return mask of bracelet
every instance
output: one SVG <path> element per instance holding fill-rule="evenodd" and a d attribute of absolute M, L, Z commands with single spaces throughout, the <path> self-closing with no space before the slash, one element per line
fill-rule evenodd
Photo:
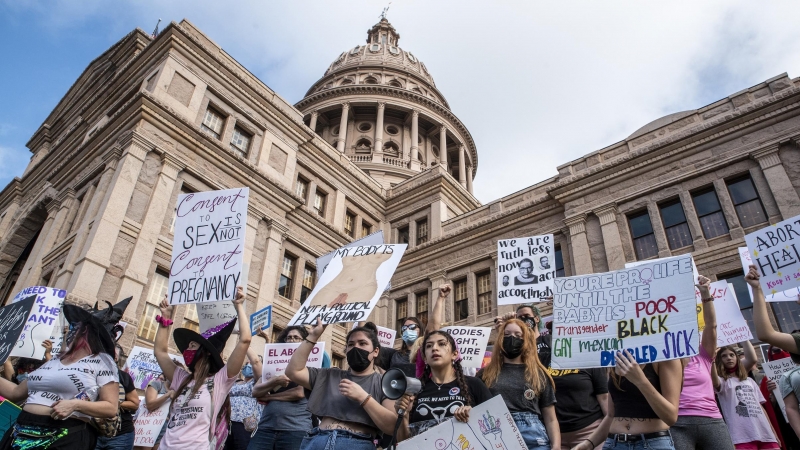
<path fill-rule="evenodd" d="M 591 446 L 592 444 L 592 448 L 593 450 L 596 446 L 591 439 L 587 438 L 584 440 L 590 442 Z"/>
<path fill-rule="evenodd" d="M 360 407 L 364 407 L 364 406 L 372 397 L 371 393 L 370 395 L 369 393 L 367 397 L 364 401 L 361 402 Z"/>
<path fill-rule="evenodd" d="M 702 303 L 706 303 L 714 301 L 714 297 L 709 297 L 707 298 L 701 298 L 702 302 Z"/>
<path fill-rule="evenodd" d="M 171 320 L 167 318 L 157 315 L 155 319 L 161 326 L 167 328 L 173 324 L 174 322 Z"/>
<path fill-rule="evenodd" d="M 306 338 L 303 338 L 303 341 L 311 343 L 312 345 L 316 345 L 318 343 L 313 341 L 312 341 Z"/>

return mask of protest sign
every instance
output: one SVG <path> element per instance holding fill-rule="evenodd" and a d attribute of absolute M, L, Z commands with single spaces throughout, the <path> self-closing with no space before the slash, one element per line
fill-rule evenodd
<path fill-rule="evenodd" d="M 288 325 L 314 324 L 319 316 L 323 324 L 364 321 L 375 306 L 397 267 L 407 247 L 407 244 L 383 244 L 375 246 L 361 246 L 338 249 L 316 286 L 307 299 L 290 321 Z"/>
<path fill-rule="evenodd" d="M 765 295 L 771 294 L 773 295 L 789 289 L 800 287 L 800 216 L 796 216 L 790 219 L 760 229 L 744 236 L 753 263 L 758 269 L 761 276 L 759 280 L 762 289 Z"/>
<path fill-rule="evenodd" d="M 721 299 L 715 299 L 714 304 L 717 320 L 717 341 L 718 347 L 728 346 L 753 339 L 751 331 L 741 312 L 737 298 L 732 284 L 727 284 L 727 288 L 724 295 Z"/>
<path fill-rule="evenodd" d="M 126 360 L 124 369 L 132 378 L 137 389 L 145 389 L 150 381 L 158 377 L 162 372 L 161 368 L 156 359 L 152 349 L 135 346 L 130 352 Z M 182 356 L 169 354 L 170 358 L 183 363 Z"/>
<path fill-rule="evenodd" d="M 6 361 L 13 349 L 18 346 L 28 338 L 27 333 L 23 330 L 34 307 L 38 294 L 33 294 L 25 298 L 4 307 L 0 308 L 0 361 Z"/>
<path fill-rule="evenodd" d="M 728 290 L 728 283 L 723 280 L 722 281 L 712 282 L 709 287 L 710 294 L 715 300 L 715 302 L 722 302 Z M 705 327 L 703 312 L 703 303 L 701 302 L 696 305 L 698 325 L 698 331 L 702 332 Z M 715 307 L 715 312 L 717 316 L 717 322 L 720 323 L 719 309 Z M 699 290 L 695 286 L 695 291 L 697 298 L 700 298 Z"/>
<path fill-rule="evenodd" d="M 462 360 L 461 364 L 463 368 L 481 368 L 484 355 L 491 332 L 491 327 L 448 326 L 441 329 L 451 335 L 455 341 L 461 354 Z"/>
<path fill-rule="evenodd" d="M 147 409 L 145 403 L 145 398 L 140 396 L 139 410 L 136 414 L 136 418 L 134 422 L 135 431 L 134 442 L 133 446 L 139 446 L 150 447 L 154 446 L 161 429 L 167 419 L 171 401 L 167 400 L 162 406 L 152 412 Z"/>
<path fill-rule="evenodd" d="M 264 353 L 262 371 L 262 380 L 265 381 L 275 376 L 284 374 L 293 353 L 302 343 L 283 343 L 281 344 L 266 344 Z M 325 342 L 318 342 L 312 349 L 307 360 L 306 367 L 321 368 L 324 354 Z"/>
<path fill-rule="evenodd" d="M 55 326 L 54 326 L 49 339 L 53 344 L 51 352 L 52 355 L 56 355 L 60 352 L 63 340 L 65 329 L 68 325 L 62 309 L 57 317 Z"/>
<path fill-rule="evenodd" d="M 11 303 L 17 302 L 31 295 L 36 295 L 36 300 L 24 328 L 24 339 L 21 337 L 19 342 L 11 352 L 10 356 L 16 356 L 37 359 L 43 359 L 45 350 L 41 344 L 52 337 L 54 328 L 57 323 L 61 308 L 67 292 L 64 290 L 42 286 L 34 286 L 23 289 L 15 296 Z"/>
<path fill-rule="evenodd" d="M 243 257 L 249 192 L 249 188 L 237 188 L 227 190 L 193 193 L 180 195 L 177 202 L 172 257 L 170 269 L 168 295 L 170 305 L 190 303 L 212 302 L 235 299 L 237 285 L 245 285 L 242 275 L 243 271 Z"/>
<path fill-rule="evenodd" d="M 641 261 L 625 262 L 625 268 L 635 267 L 652 262 L 659 262 L 669 258 L 658 258 L 649 260 Z M 691 254 L 687 255 L 691 258 L 691 262 L 693 274 L 693 278 L 695 285 L 699 278 L 699 273 L 697 269 L 696 265 Z M 699 290 L 695 288 L 696 301 L 698 305 L 702 305 L 702 299 Z M 698 314 L 700 313 L 700 309 L 698 309 Z M 723 290 L 726 286 L 722 286 Z"/>
<path fill-rule="evenodd" d="M 551 365 L 554 369 L 607 367 L 615 364 L 614 356 L 617 350 L 627 350 L 640 364 L 693 356 L 698 352 L 699 338 L 691 257 L 687 254 L 610 272 L 555 279 L 552 360 Z"/>
<path fill-rule="evenodd" d="M 768 302 L 793 301 L 800 299 L 800 287 L 797 287 L 781 291 L 774 294 L 771 294 L 765 291 L 765 300 Z M 753 262 L 747 247 L 739 247 L 738 249 L 741 263 L 742 263 L 742 267 L 745 274 L 749 273 L 749 266 L 753 264 Z M 752 303 L 752 287 L 747 283 L 747 288 L 750 295 L 750 299 Z"/>
<path fill-rule="evenodd" d="M 377 325 L 378 333 L 378 338 L 382 347 L 387 348 L 393 348 L 396 335 L 396 330 L 383 327 Z"/>
<path fill-rule="evenodd" d="M 250 315 L 250 319 L 251 335 L 255 336 L 260 328 L 264 330 L 268 329 L 271 325 L 272 305 L 269 305 L 262 309 Z"/>
<path fill-rule="evenodd" d="M 343 246 L 338 249 L 324 255 L 323 255 L 316 259 L 316 267 L 320 276 L 324 273 L 328 265 L 336 253 L 342 249 L 361 246 L 378 246 L 384 244 L 383 231 L 381 230 L 364 237 L 363 237 Z"/>
<path fill-rule="evenodd" d="M 512 239 L 498 240 L 497 251 L 498 305 L 505 305 L 543 301 L 553 293 L 553 281 L 555 276 L 554 245 L 553 234 Z"/>
<path fill-rule="evenodd" d="M 400 442 L 397 447 L 398 450 L 422 450 L 481 449 L 527 450 L 527 446 L 501 396 L 497 396 L 472 408 L 469 413 L 469 419 L 466 423 L 451 418 L 410 439 Z"/>
<path fill-rule="evenodd" d="M 769 380 L 773 381 L 777 384 L 779 384 L 780 378 L 786 373 L 798 367 L 794 363 L 791 358 L 783 358 L 783 359 L 772 361 L 766 361 L 762 364 L 765 374 Z M 786 414 L 785 404 L 779 387 L 772 391 L 779 404 L 785 419 L 788 423 L 788 417 Z"/>
<path fill-rule="evenodd" d="M 232 320 L 236 321 L 234 328 L 234 332 L 238 332 L 238 316 L 234 305 L 230 302 L 214 302 L 208 303 L 196 304 L 200 328 L 201 333 L 209 329 L 229 322 Z"/>

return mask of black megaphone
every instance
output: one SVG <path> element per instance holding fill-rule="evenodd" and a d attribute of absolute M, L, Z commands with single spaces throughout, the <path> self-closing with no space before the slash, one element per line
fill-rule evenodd
<path fill-rule="evenodd" d="M 419 379 L 406 376 L 403 371 L 397 368 L 393 368 L 385 372 L 382 378 L 381 385 L 383 393 L 388 399 L 397 400 L 405 394 L 417 395 L 422 389 L 422 385 Z"/>

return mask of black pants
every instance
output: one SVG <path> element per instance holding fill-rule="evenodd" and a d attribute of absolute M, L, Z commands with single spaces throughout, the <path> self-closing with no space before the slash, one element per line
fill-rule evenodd
<path fill-rule="evenodd" d="M 232 420 L 230 430 L 225 445 L 224 450 L 247 450 L 251 437 L 251 432 L 246 431 L 242 422 L 233 422 Z"/>
<path fill-rule="evenodd" d="M 78 419 L 55 420 L 48 416 L 38 415 L 22 411 L 18 417 L 16 422 L 5 434 L 0 442 L 0 450 L 12 450 L 15 440 L 18 445 L 24 445 L 22 441 L 26 438 L 19 433 L 15 437 L 15 429 L 23 430 L 27 428 L 33 429 L 34 433 L 41 432 L 36 434 L 59 436 L 55 441 L 44 439 L 41 443 L 23 447 L 29 449 L 65 450 L 88 449 L 94 449 L 96 445 L 96 433 L 93 427 Z M 55 431 L 52 435 L 49 431 Z M 45 446 L 46 442 L 50 445 Z"/>

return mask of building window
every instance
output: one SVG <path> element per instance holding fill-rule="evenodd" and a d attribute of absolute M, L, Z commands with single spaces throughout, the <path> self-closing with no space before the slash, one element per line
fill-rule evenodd
<path fill-rule="evenodd" d="M 279 295 L 286 298 L 290 298 L 292 291 L 292 285 L 294 266 L 297 259 L 285 253 L 283 260 L 281 273 L 278 291 Z"/>
<path fill-rule="evenodd" d="M 361 233 L 361 237 L 364 237 L 372 233 L 372 225 L 367 222 L 362 220 Z"/>
<path fill-rule="evenodd" d="M 562 250 L 560 246 L 555 246 L 555 263 L 556 277 L 564 277 L 565 273 Z"/>
<path fill-rule="evenodd" d="M 674 200 L 659 205 L 662 220 L 665 230 L 669 247 L 674 250 L 692 245 L 692 238 L 681 203 L 679 199 Z"/>
<path fill-rule="evenodd" d="M 345 232 L 348 236 L 355 237 L 354 232 L 356 216 L 347 210 L 345 218 L 344 229 Z"/>
<path fill-rule="evenodd" d="M 332 357 L 332 366 L 340 369 L 344 369 L 344 357 L 334 354 Z"/>
<path fill-rule="evenodd" d="M 273 324 L 272 328 L 270 341 L 266 343 L 278 343 L 277 340 L 283 330 L 284 329 L 278 326 L 274 325 Z"/>
<path fill-rule="evenodd" d="M 766 214 L 757 192 L 753 184 L 751 177 L 749 175 L 727 182 L 727 186 L 733 202 L 738 217 L 741 223 L 742 227 L 747 228 L 762 223 L 767 222 Z"/>
<path fill-rule="evenodd" d="M 252 136 L 239 127 L 234 127 L 232 138 L 230 144 L 231 150 L 238 153 L 242 158 L 246 157 L 252 137 Z"/>
<path fill-rule="evenodd" d="M 488 313 L 491 311 L 492 299 L 492 293 L 490 276 L 490 272 L 488 271 L 476 275 L 477 293 L 477 306 L 479 315 Z"/>
<path fill-rule="evenodd" d="M 720 206 L 717 196 L 713 186 L 706 189 L 692 193 L 692 197 L 705 239 L 709 239 L 729 233 L 728 226 Z"/>
<path fill-rule="evenodd" d="M 416 300 L 416 316 L 418 320 L 422 323 L 423 330 L 419 330 L 420 335 L 424 334 L 424 330 L 427 326 L 428 321 L 429 299 L 429 295 L 427 289 L 426 291 L 422 291 L 415 294 Z"/>
<path fill-rule="evenodd" d="M 454 321 L 464 320 L 469 316 L 468 307 L 467 284 L 466 278 L 465 280 L 454 282 L 454 305 L 455 309 L 454 314 Z"/>
<path fill-rule="evenodd" d="M 400 244 L 408 244 L 409 242 L 409 230 L 408 226 L 404 226 L 406 227 L 398 228 L 398 238 L 397 243 Z"/>
<path fill-rule="evenodd" d="M 327 195 L 321 191 L 317 190 L 315 194 L 314 208 L 319 216 L 324 217 Z"/>
<path fill-rule="evenodd" d="M 304 269 L 304 273 L 302 283 L 300 301 L 302 304 L 306 300 L 308 296 L 312 291 L 314 286 L 315 272 L 313 268 L 306 266 Z"/>
<path fill-rule="evenodd" d="M 297 178 L 296 189 L 296 195 L 304 199 L 306 198 L 306 191 L 307 193 L 309 183 L 305 180 L 301 178 Z"/>
<path fill-rule="evenodd" d="M 645 211 L 629 215 L 628 218 L 636 254 L 638 260 L 646 259 L 658 255 L 658 249 L 648 211 Z"/>
<path fill-rule="evenodd" d="M 169 275 L 161 271 L 157 270 L 153 275 L 149 292 L 146 300 L 144 313 L 138 329 L 137 335 L 141 338 L 147 341 L 153 341 L 155 337 L 158 325 L 154 318 L 160 314 L 159 305 L 167 292 Z"/>
<path fill-rule="evenodd" d="M 223 119 L 221 114 L 212 108 L 208 108 L 205 113 L 203 121 L 201 125 L 201 129 L 202 131 L 218 140 L 220 139 L 223 123 Z"/>
<path fill-rule="evenodd" d="M 188 304 L 184 313 L 183 328 L 190 329 L 198 333 L 200 332 L 199 319 L 196 304 Z"/>
<path fill-rule="evenodd" d="M 416 221 L 416 245 L 420 245 L 428 241 L 428 224 L 427 219 Z"/>
<path fill-rule="evenodd" d="M 396 328 L 398 336 L 402 334 L 401 326 L 402 327 L 408 315 L 408 305 L 407 298 L 404 298 L 396 300 L 396 313 L 397 323 Z"/>

